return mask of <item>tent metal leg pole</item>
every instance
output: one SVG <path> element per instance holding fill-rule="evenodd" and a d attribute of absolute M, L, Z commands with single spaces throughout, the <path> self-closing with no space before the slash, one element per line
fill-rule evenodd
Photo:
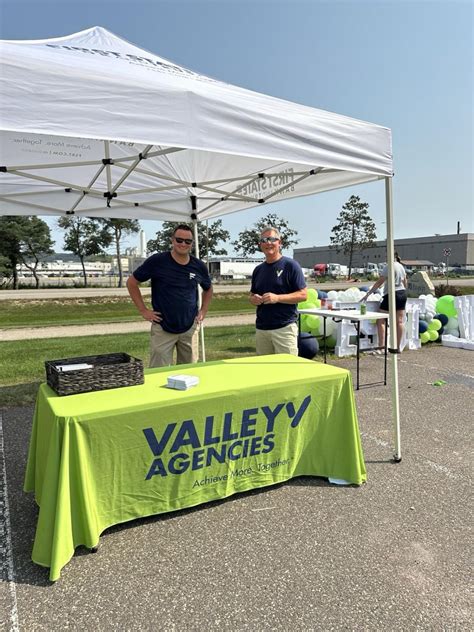
<path fill-rule="evenodd" d="M 394 444 L 394 453 L 393 458 L 395 462 L 401 461 L 400 415 L 398 373 L 398 354 L 394 351 L 398 348 L 397 337 L 397 330 L 394 277 L 394 267 L 395 253 L 393 235 L 393 210 L 392 177 L 385 177 L 386 214 L 387 240 L 387 251 L 389 298 L 389 345 L 392 370 L 392 408 L 393 422 Z"/>
<path fill-rule="evenodd" d="M 204 332 L 204 325 L 202 322 L 199 334 L 201 349 L 201 361 L 204 362 L 206 361 L 205 347 Z M 199 244 L 197 224 L 198 220 L 193 218 L 193 228 L 195 247 L 195 253 L 197 258 L 199 258 Z M 198 306 L 200 310 L 202 303 L 202 291 L 200 287 L 198 287 Z"/>

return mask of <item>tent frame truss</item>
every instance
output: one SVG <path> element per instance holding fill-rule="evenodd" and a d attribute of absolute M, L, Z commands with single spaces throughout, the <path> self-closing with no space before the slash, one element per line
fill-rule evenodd
<path fill-rule="evenodd" d="M 28 196 L 54 193 L 57 189 L 46 189 L 36 192 L 13 193 L 1 195 L 0 200 L 8 201 L 26 206 L 35 211 L 72 215 L 78 213 L 85 216 L 89 213 L 110 209 L 112 203 L 116 207 L 133 205 L 155 211 L 166 213 L 171 210 L 163 207 L 164 200 L 153 200 L 142 202 L 121 203 L 120 199 L 138 194 L 182 190 L 184 195 L 180 197 L 172 196 L 169 201 L 174 202 L 196 197 L 205 204 L 196 212 L 198 216 L 205 213 L 217 204 L 228 201 L 248 202 L 253 205 L 266 203 L 289 187 L 287 183 L 270 193 L 257 199 L 241 193 L 242 190 L 268 175 L 284 175 L 285 171 L 274 171 L 277 165 L 273 165 L 270 171 L 245 174 L 226 179 L 221 179 L 199 182 L 191 182 L 141 167 L 142 161 L 152 157 L 165 156 L 186 149 L 178 147 L 160 148 L 152 152 L 153 145 L 148 145 L 137 154 L 115 158 L 110 158 L 110 141 L 104 140 L 104 159 L 92 161 L 79 161 L 38 164 L 16 165 L 9 167 L 0 167 L 1 172 L 53 185 L 63 192 L 74 192 L 79 193 L 78 199 L 66 209 L 51 208 L 37 203 L 26 202 L 24 198 Z M 80 186 L 76 183 L 43 176 L 32 172 L 36 170 L 87 167 L 97 165 L 98 169 L 87 184 Z M 154 187 L 139 188 L 119 191 L 133 173 L 149 176 L 171 184 Z M 292 186 L 320 173 L 329 173 L 337 170 L 314 167 L 307 170 L 293 172 Z M 86 209 L 83 213 L 77 210 L 86 195 L 106 200 L 105 205 Z M 106 170 L 107 191 L 100 190 L 93 185 Z M 112 167 L 126 171 L 114 183 Z M 233 183 L 240 183 L 233 190 L 229 191 L 218 186 Z M 180 214 L 174 211 L 179 218 L 190 219 L 186 213 Z M 197 195 L 198 191 L 212 195 Z"/>

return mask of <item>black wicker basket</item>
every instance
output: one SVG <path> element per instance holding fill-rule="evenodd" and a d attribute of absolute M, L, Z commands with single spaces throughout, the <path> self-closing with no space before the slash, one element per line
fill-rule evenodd
<path fill-rule="evenodd" d="M 59 396 L 68 395 L 136 385 L 144 383 L 143 361 L 124 353 L 107 354 L 92 356 L 69 358 L 45 362 L 47 383 Z M 90 364 L 92 368 L 65 371 L 61 371 L 56 367 L 81 363 Z"/>

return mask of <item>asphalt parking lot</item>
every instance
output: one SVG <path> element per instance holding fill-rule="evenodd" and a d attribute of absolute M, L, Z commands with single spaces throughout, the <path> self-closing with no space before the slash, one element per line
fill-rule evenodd
<path fill-rule="evenodd" d="M 31 563 L 30 556 L 38 512 L 32 495 L 21 492 L 33 411 L 31 407 L 4 409 L 2 417 L 3 447 L 1 468 L 7 501 L 2 504 L 1 547 L 0 630 L 9 630 L 225 630 L 471 630 L 470 569 L 471 436 L 474 377 L 472 352 L 435 345 L 403 354 L 399 364 L 403 461 L 392 463 L 391 387 L 363 388 L 355 394 L 369 481 L 361 487 L 333 487 L 324 479 L 306 477 L 189 510 L 138 520 L 108 529 L 101 538 L 98 554 L 79 548 L 56 583 L 48 581 L 48 570 Z M 366 356 L 360 361 L 363 381 L 377 381 L 383 370 L 383 357 Z M 338 360 L 338 365 L 355 370 L 355 359 Z M 434 386 L 440 379 L 447 383 Z"/>

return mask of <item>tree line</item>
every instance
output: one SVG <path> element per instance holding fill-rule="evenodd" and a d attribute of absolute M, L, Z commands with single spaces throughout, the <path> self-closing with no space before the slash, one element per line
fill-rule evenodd
<path fill-rule="evenodd" d="M 0 216 L 0 278 L 12 280 L 13 289 L 18 289 L 18 265 L 23 264 L 33 275 L 38 289 L 40 264 L 44 257 L 53 253 L 53 242 L 48 224 L 37 216 Z M 88 281 L 84 262 L 88 257 L 105 254 L 108 248 L 113 247 L 117 258 L 119 287 L 123 286 L 123 273 L 121 263 L 121 243 L 124 238 L 140 232 L 139 220 L 102 219 L 73 216 L 63 216 L 58 221 L 58 227 L 64 230 L 64 249 L 78 257 L 81 263 L 85 287 Z M 239 233 L 236 240 L 230 242 L 230 233 L 223 227 L 221 219 L 211 222 L 199 222 L 197 226 L 200 258 L 205 259 L 211 256 L 224 256 L 228 254 L 226 244 L 230 243 L 239 256 L 250 256 L 259 252 L 258 240 L 263 228 L 270 226 L 278 229 L 281 235 L 282 247 L 285 250 L 298 243 L 297 231 L 290 226 L 289 221 L 271 212 L 260 219 L 250 228 L 246 228 Z M 359 201 L 359 196 L 352 195 L 342 208 L 337 223 L 331 230 L 330 246 L 339 252 L 349 255 L 349 278 L 351 274 L 353 256 L 356 252 L 371 247 L 376 239 L 375 224 L 368 214 L 369 203 Z M 163 222 L 161 230 L 157 232 L 155 238 L 147 242 L 147 254 L 169 250 L 172 234 L 177 222 Z"/>

